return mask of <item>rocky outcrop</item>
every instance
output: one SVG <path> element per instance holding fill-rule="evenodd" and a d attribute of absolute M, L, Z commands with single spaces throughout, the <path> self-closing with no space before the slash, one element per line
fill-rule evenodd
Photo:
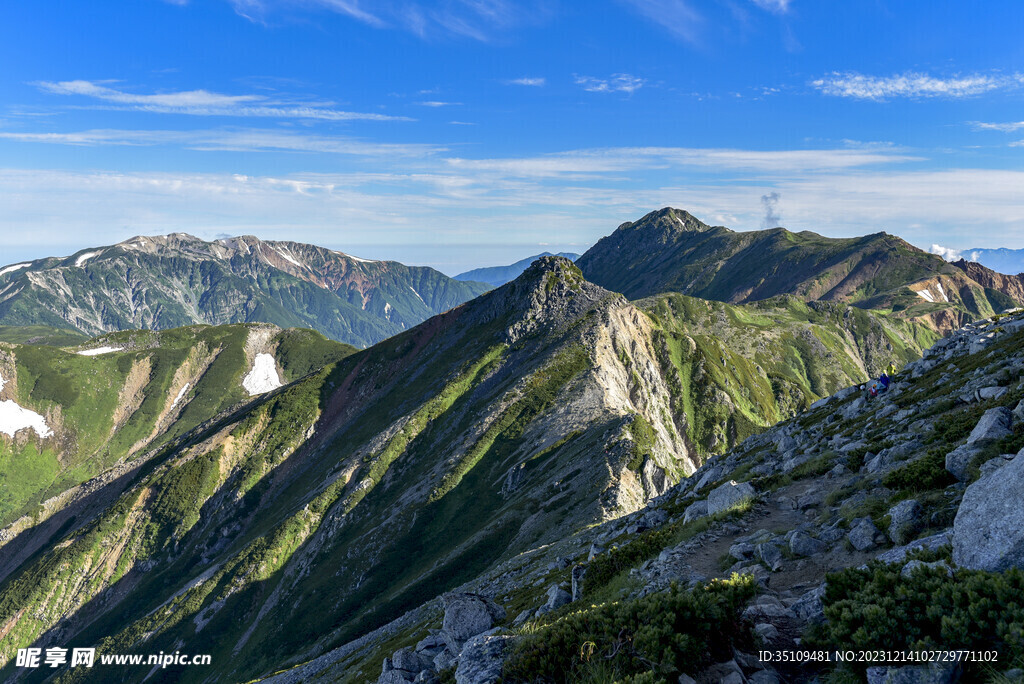
<path fill-rule="evenodd" d="M 1024 457 L 1018 455 L 1005 466 L 971 484 L 965 492 L 954 522 L 953 547 L 953 561 L 964 568 L 999 571 L 1014 567 L 1024 568 L 1024 509 L 1021 505 L 1021 495 L 1024 490 Z"/>

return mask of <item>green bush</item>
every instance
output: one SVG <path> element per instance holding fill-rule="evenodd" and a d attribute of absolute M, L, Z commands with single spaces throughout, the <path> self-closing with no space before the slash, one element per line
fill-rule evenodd
<path fill-rule="evenodd" d="M 956 482 L 955 477 L 945 469 L 945 448 L 935 448 L 929 450 L 925 456 L 895 470 L 887 474 L 883 479 L 883 485 L 888 488 L 901 491 L 922 492 L 944 488 Z"/>
<path fill-rule="evenodd" d="M 618 680 L 647 673 L 669 675 L 672 682 L 682 672 L 694 673 L 716 659 L 731 658 L 734 642 L 749 640 L 749 632 L 741 625 L 740 610 L 756 592 L 756 584 L 752 577 L 735 575 L 729 580 L 714 580 L 707 585 L 687 591 L 674 586 L 668 591 L 625 602 L 598 605 L 569 614 L 517 640 L 503 669 L 504 682 L 544 682 L 555 683 L 576 681 L 591 669 L 591 663 L 603 661 Z M 649 676 L 625 681 L 656 681 Z"/>
<path fill-rule="evenodd" d="M 826 592 L 823 601 L 827 622 L 807 635 L 804 641 L 810 648 L 844 649 L 879 649 L 913 651 L 946 649 L 997 650 L 1000 663 L 1024 656 L 1024 572 L 1016 568 L 1004 573 L 961 570 L 951 579 L 942 568 L 917 570 L 908 579 L 900 576 L 901 566 L 873 562 L 863 569 L 848 569 L 828 575 Z M 922 561 L 937 558 L 939 553 L 920 554 Z"/>

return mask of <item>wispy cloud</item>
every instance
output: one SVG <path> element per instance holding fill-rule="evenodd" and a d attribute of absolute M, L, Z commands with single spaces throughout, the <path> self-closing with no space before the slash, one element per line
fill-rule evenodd
<path fill-rule="evenodd" d="M 111 81 L 72 80 L 56 82 L 39 82 L 34 85 L 46 92 L 59 95 L 84 97 L 109 103 L 108 107 L 155 113 L 192 115 L 308 119 L 334 121 L 359 120 L 384 121 L 413 120 L 407 117 L 337 110 L 320 103 L 305 103 L 277 101 L 262 95 L 229 95 L 203 90 L 181 91 L 150 94 L 137 94 L 110 87 Z"/>
<path fill-rule="evenodd" d="M 438 108 L 452 106 L 460 106 L 464 103 L 458 102 L 434 101 L 422 101 L 414 103 L 420 106 L 422 106 L 434 108 Z"/>
<path fill-rule="evenodd" d="M 692 7 L 688 0 L 620 0 L 633 7 L 639 14 L 660 25 L 678 38 L 691 43 L 697 43 L 704 28 L 705 21 L 700 13 Z"/>
<path fill-rule="evenodd" d="M 84 131 L 59 133 L 41 132 L 0 132 L 0 139 L 28 143 L 43 143 L 76 146 L 158 146 L 171 145 L 199 151 L 282 151 L 348 155 L 381 158 L 395 157 L 420 158 L 444 152 L 447 148 L 435 145 L 374 143 L 342 136 L 327 136 L 260 129 L 230 129 L 186 131 L 93 129 Z"/>
<path fill-rule="evenodd" d="M 375 28 L 404 30 L 424 38 L 432 38 L 437 36 L 460 37 L 486 42 L 515 28 L 544 21 L 551 13 L 550 4 L 539 0 L 228 0 L 237 13 L 253 21 L 264 22 L 274 13 L 307 11 L 311 9 L 331 12 L 352 18 Z"/>
<path fill-rule="evenodd" d="M 1024 121 L 1018 122 L 993 123 L 979 122 L 972 122 L 971 125 L 976 130 L 993 130 L 1001 132 L 1013 132 L 1024 129 Z"/>
<path fill-rule="evenodd" d="M 864 75 L 854 72 L 834 72 L 828 76 L 811 81 L 811 86 L 828 95 L 881 101 L 892 98 L 927 98 L 931 97 L 954 98 L 969 97 L 996 90 L 1018 88 L 1024 85 L 1024 75 L 1014 74 L 1009 76 L 1001 75 L 971 74 L 942 78 L 916 72 L 910 72 L 884 77 Z"/>
<path fill-rule="evenodd" d="M 605 79 L 588 76 L 575 76 L 575 83 L 588 92 L 599 92 L 606 93 L 619 92 L 632 93 L 646 85 L 646 80 L 629 74 L 619 73 Z"/>
<path fill-rule="evenodd" d="M 505 81 L 506 84 L 511 85 L 516 85 L 536 87 L 543 87 L 546 83 L 546 79 L 542 77 L 523 77 L 521 78 L 513 79 Z"/>
<path fill-rule="evenodd" d="M 762 9 L 775 13 L 784 14 L 788 12 L 790 8 L 791 0 L 752 0 L 753 3 Z"/>

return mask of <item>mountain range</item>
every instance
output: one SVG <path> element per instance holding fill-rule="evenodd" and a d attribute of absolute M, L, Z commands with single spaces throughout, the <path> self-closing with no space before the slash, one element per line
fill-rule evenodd
<path fill-rule="evenodd" d="M 940 339 L 959 320 L 1022 302 L 1019 281 L 976 265 L 952 266 L 883 234 L 845 242 L 779 230 L 741 233 L 706 226 L 684 212 L 666 208 L 620 228 L 577 260 L 544 256 L 508 282 L 359 351 L 313 332 L 255 323 L 108 332 L 87 340 L 62 318 L 16 319 L 0 331 L 0 596 L 0 678 L 21 681 L 145 681 L 212 681 L 481 682 L 574 681 L 675 682 L 683 672 L 718 682 L 710 667 L 730 661 L 746 682 L 755 637 L 789 650 L 811 625 L 797 619 L 828 568 L 861 565 L 864 533 L 878 547 L 890 508 L 920 490 L 917 537 L 943 530 L 965 487 L 947 490 L 946 464 L 969 482 L 983 454 L 972 447 L 950 458 L 988 408 L 1009 412 L 1019 398 L 1020 318 L 993 313 L 990 320 Z M 153 257 L 124 256 L 131 248 L 111 247 L 110 263 L 143 265 L 168 301 L 191 301 L 162 270 L 233 273 L 231 283 L 254 302 L 294 291 L 300 278 L 270 263 L 287 255 L 312 273 L 356 268 L 342 257 L 328 269 L 296 243 L 208 243 L 177 235 L 155 242 Z M 141 654 L 192 650 L 213 656 L 204 667 L 34 670 L 17 666 L 18 649 L 94 644 L 100 653 Z M 104 311 L 86 276 L 72 293 L 54 284 L 91 271 L 110 292 L 114 269 L 84 269 L 101 254 L 85 252 L 61 263 L 42 263 L 18 277 L 49 284 L 50 306 Z M 872 404 L 856 388 L 892 364 L 905 368 L 893 393 Z M 739 615 L 771 570 L 772 619 Z M 1017 444 L 1019 423 L 999 413 L 1006 429 L 985 446 L 984 458 Z M 905 465 L 912 493 L 881 491 L 883 474 Z M 381 261 L 381 279 L 413 270 Z M 818 564 L 799 563 L 832 544 L 836 551 Z M 603 657 L 591 663 L 579 649 L 590 640 Z M 139 307 L 155 325 L 161 307 Z M 681 637 L 658 636 L 667 623 Z M 217 268 L 219 250 L 236 250 Z M 817 675 L 794 670 L 795 682 Z"/>
<path fill-rule="evenodd" d="M 808 231 L 793 233 L 783 228 L 746 232 L 708 226 L 683 210 L 665 208 L 623 225 L 597 243 L 576 261 L 588 280 L 635 299 L 673 290 L 704 299 L 743 303 L 788 293 L 806 300 L 842 301 L 864 309 L 885 311 L 903 318 L 919 320 L 942 332 L 1024 302 L 1024 277 L 1000 275 L 978 264 L 950 264 L 891 235 L 878 233 L 858 238 L 827 238 Z"/>
<path fill-rule="evenodd" d="M 471 270 L 454 276 L 455 280 L 464 281 L 483 282 L 495 288 L 513 280 L 526 270 L 533 262 L 542 257 L 551 256 L 560 256 L 575 261 L 580 255 L 572 253 L 563 253 L 553 254 L 549 252 L 542 253 L 520 260 L 510 265 L 480 268 Z"/>
<path fill-rule="evenodd" d="M 1019 274 L 1024 273 L 1024 249 L 994 248 L 975 248 L 960 250 L 955 250 L 932 244 L 931 252 L 942 256 L 951 262 L 964 261 L 979 263 L 990 269 L 1006 274 Z"/>
<path fill-rule="evenodd" d="M 393 261 L 372 261 L 302 243 L 265 241 L 249 236 L 206 242 L 181 232 L 165 236 L 136 237 L 114 245 L 83 250 L 69 257 L 41 259 L 0 268 L 0 326 L 40 325 L 79 331 L 89 336 L 125 329 L 164 329 L 199 323 L 212 324 L 267 322 L 283 328 L 303 327 L 316 329 L 332 339 L 362 347 L 373 344 L 472 298 L 490 288 L 480 283 L 456 281 L 431 268 L 406 266 Z"/>

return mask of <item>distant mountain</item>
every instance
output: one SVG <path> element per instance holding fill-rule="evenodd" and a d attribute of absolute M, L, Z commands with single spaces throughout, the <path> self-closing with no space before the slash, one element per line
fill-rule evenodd
<path fill-rule="evenodd" d="M 314 328 L 330 338 L 358 346 L 367 346 L 395 334 L 474 297 L 489 289 L 483 284 L 458 282 L 431 268 L 406 266 L 393 261 L 370 261 L 312 245 L 290 242 L 263 241 L 251 235 L 209 242 L 179 232 L 168 236 L 138 237 L 110 246 L 87 249 L 65 258 L 48 258 L 0 268 L 0 326 L 45 326 L 75 330 L 91 336 L 130 328 L 164 329 L 199 323 L 210 324 L 265 322 L 285 328 L 298 327 Z"/>
<path fill-rule="evenodd" d="M 1012 275 L 1024 273 L 1024 249 L 999 248 L 995 249 L 975 248 L 960 250 L 955 250 L 932 244 L 931 252 L 940 255 L 952 262 L 963 260 L 979 263 L 999 273 Z"/>
<path fill-rule="evenodd" d="M 93 480 L 76 496 L 58 496 L 42 513 L 0 533 L 0 680 L 22 673 L 14 661 L 18 648 L 95 643 L 101 653 L 170 653 L 184 643 L 200 643 L 214 657 L 211 667 L 178 668 L 164 676 L 183 682 L 252 680 L 306 662 L 391 621 L 486 572 L 497 572 L 609 519 L 641 509 L 705 460 L 840 387 L 863 380 L 886 364 L 918 356 L 910 325 L 836 302 L 808 305 L 791 296 L 750 305 L 732 305 L 669 294 L 634 303 L 586 281 L 569 260 L 545 256 L 513 282 L 196 427 L 155 451 L 131 475 Z M 174 361 L 150 360 L 161 372 L 156 407 L 173 404 L 181 380 L 216 375 L 238 397 L 240 374 L 260 365 L 244 361 L 233 328 L 199 328 L 191 348 L 170 343 L 88 357 L 58 354 L 54 381 L 66 387 L 59 397 L 29 406 L 53 416 L 72 413 L 63 403 L 76 389 L 82 399 L 114 372 L 141 377 L 149 355 L 174 352 Z M 382 657 L 375 648 L 352 651 L 330 679 L 363 683 L 380 677 Z M 505 601 L 509 622 L 569 571 L 567 559 L 552 566 L 548 579 Z M 198 360 L 222 347 L 236 362 L 203 374 L 184 349 L 195 348 Z M 410 631 L 386 643 L 391 650 L 427 637 L 426 625 L 408 623 Z M 44 453 L 55 438 L 22 431 L 12 440 Z M 292 354 L 311 368 L 330 357 L 303 343 Z M 123 346 L 134 334 L 124 332 L 89 343 L 81 351 Z M 17 362 L 18 397 L 28 402 L 34 373 Z M 149 668 L 124 668 L 118 681 L 146 681 Z M 282 340 L 271 355 L 286 369 Z M 36 682 L 51 673 L 40 669 L 25 678 Z M 268 349 L 246 341 L 246 355 Z M 588 554 L 590 542 L 565 557 Z M 107 394 L 125 393 L 119 380 Z M 92 374 L 74 369 L 100 363 Z M 83 681 L 83 667 L 68 680 Z"/>
<path fill-rule="evenodd" d="M 574 262 L 580 256 L 576 253 L 562 253 L 554 254 L 547 252 L 543 253 L 520 260 L 511 265 L 481 268 L 468 271 L 455 276 L 454 279 L 461 281 L 483 282 L 494 287 L 498 287 L 512 281 L 525 271 L 534 261 L 541 257 L 554 256 L 564 257 Z"/>
<path fill-rule="evenodd" d="M 780 295 L 793 295 L 807 301 L 840 301 L 866 309 L 882 310 L 926 322 L 936 330 L 947 331 L 971 319 L 977 319 L 1022 304 L 1024 277 L 999 278 L 980 265 L 971 271 L 916 248 L 885 232 L 849 239 L 829 238 L 807 231 L 793 233 L 783 228 L 738 233 L 723 227 L 710 227 L 683 210 L 666 208 L 620 226 L 612 235 L 603 238 L 575 262 L 588 280 L 634 299 L 671 291 L 707 299 L 736 303 L 752 302 Z"/>

